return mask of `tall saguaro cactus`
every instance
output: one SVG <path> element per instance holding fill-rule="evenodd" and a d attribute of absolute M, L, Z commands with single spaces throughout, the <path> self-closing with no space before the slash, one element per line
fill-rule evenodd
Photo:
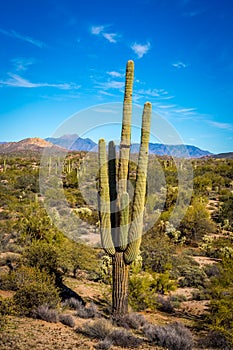
<path fill-rule="evenodd" d="M 136 177 L 136 181 L 132 203 L 130 203 L 127 187 L 129 176 L 129 165 L 131 134 L 132 100 L 133 83 L 134 75 L 134 61 L 128 61 L 126 69 L 126 75 L 121 138 L 119 161 L 116 161 L 116 148 L 112 140 L 108 146 L 108 157 L 107 159 L 106 142 L 102 139 L 99 140 L 99 210 L 101 239 L 102 245 L 107 254 L 112 257 L 113 270 L 112 275 L 113 284 L 112 289 L 112 313 L 115 318 L 120 317 L 128 312 L 128 282 L 129 266 L 137 257 L 139 252 L 143 227 L 143 214 L 145 202 L 148 156 L 148 152 L 150 129 L 151 111 L 152 107 L 150 102 L 146 102 L 144 106 L 141 131 L 141 140 Z"/>

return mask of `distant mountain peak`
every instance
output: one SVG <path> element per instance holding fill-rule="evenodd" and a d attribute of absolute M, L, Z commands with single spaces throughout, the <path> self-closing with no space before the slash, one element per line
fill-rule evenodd
<path fill-rule="evenodd" d="M 28 138 L 21 140 L 17 142 L 8 142 L 1 144 L 0 145 L 0 153 L 5 153 L 7 154 L 12 153 L 33 152 L 38 152 L 43 150 L 47 148 L 52 148 L 56 147 L 57 150 L 62 150 L 62 148 L 58 146 L 54 146 L 54 144 L 43 139 L 38 137 L 33 137 L 35 138 Z"/>

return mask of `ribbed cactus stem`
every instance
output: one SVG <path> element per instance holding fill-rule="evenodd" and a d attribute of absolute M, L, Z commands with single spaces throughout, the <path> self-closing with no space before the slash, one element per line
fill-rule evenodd
<path fill-rule="evenodd" d="M 124 98 L 123 111 L 122 131 L 121 134 L 120 152 L 119 165 L 119 170 L 118 177 L 119 181 L 118 188 L 118 192 L 121 193 L 127 191 L 127 187 L 128 167 L 130 150 L 131 130 L 132 106 L 132 94 L 133 90 L 134 70 L 134 62 L 130 60 L 127 63 L 126 69 L 125 88 Z"/>
<path fill-rule="evenodd" d="M 110 197 L 109 188 L 108 167 L 106 151 L 106 143 L 103 139 L 99 139 L 99 153 L 98 151 L 99 158 L 99 194 L 98 198 L 99 204 L 100 229 L 101 233 L 101 239 L 102 245 L 107 254 L 111 256 L 115 255 L 115 249 L 112 238 L 111 231 L 111 226 Z"/>
<path fill-rule="evenodd" d="M 149 140 L 150 134 L 150 126 L 152 106 L 150 102 L 146 102 L 144 106 L 142 121 L 141 136 L 141 141 L 139 155 L 137 170 L 136 178 L 136 182 L 134 196 L 133 200 L 132 217 L 131 223 L 129 231 L 128 241 L 129 241 L 127 248 L 124 253 L 124 258 L 126 263 L 129 264 L 133 262 L 137 258 L 139 251 L 140 246 L 143 227 L 143 216 L 145 200 L 146 190 L 147 169 L 148 161 Z"/>
<path fill-rule="evenodd" d="M 120 196 L 120 221 L 119 240 L 119 248 L 122 252 L 123 251 L 126 249 L 128 242 L 129 219 L 129 196 L 127 192 L 123 192 Z"/>
<path fill-rule="evenodd" d="M 119 223 L 117 205 L 117 189 L 116 168 L 116 147 L 114 142 L 110 141 L 108 145 L 108 167 L 109 179 L 110 201 L 111 218 L 112 238 L 115 246 L 118 246 L 118 229 Z"/>

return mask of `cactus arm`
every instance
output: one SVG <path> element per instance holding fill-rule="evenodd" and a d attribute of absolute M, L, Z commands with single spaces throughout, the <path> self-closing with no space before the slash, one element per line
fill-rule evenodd
<path fill-rule="evenodd" d="M 125 90 L 124 96 L 123 113 L 122 129 L 121 136 L 120 150 L 119 165 L 118 178 L 119 182 L 118 189 L 118 193 L 121 193 L 127 191 L 127 186 L 128 168 L 130 148 L 131 132 L 132 105 L 132 93 L 133 89 L 134 71 L 134 62 L 130 60 L 127 63 L 126 71 Z"/>
<path fill-rule="evenodd" d="M 100 138 L 99 143 L 99 153 L 98 151 L 99 159 L 99 194 L 98 198 L 99 212 L 100 223 L 101 239 L 102 246 L 108 255 L 113 256 L 115 253 L 115 249 L 112 238 L 111 234 L 110 199 L 109 187 L 108 170 L 106 151 L 106 144 L 104 140 Z"/>
<path fill-rule="evenodd" d="M 139 252 L 141 241 L 142 232 L 143 226 L 143 214 L 145 201 L 146 189 L 147 168 L 150 131 L 151 110 L 152 108 L 151 103 L 147 102 L 144 106 L 142 121 L 141 137 L 141 141 L 139 155 L 137 170 L 135 191 L 134 194 L 132 215 L 132 219 L 129 231 L 128 241 L 128 245 L 124 253 L 124 258 L 126 263 L 129 264 L 133 262 L 136 258 Z"/>
<path fill-rule="evenodd" d="M 116 147 L 114 142 L 110 141 L 108 145 L 108 166 L 110 198 L 111 221 L 112 234 L 112 238 L 115 246 L 118 246 L 118 236 L 119 218 L 117 207 L 117 189 L 116 168 Z"/>
<path fill-rule="evenodd" d="M 127 192 L 123 192 L 120 197 L 120 220 L 119 239 L 119 249 L 120 251 L 124 251 L 126 248 L 128 243 L 128 239 L 129 219 L 129 196 Z"/>

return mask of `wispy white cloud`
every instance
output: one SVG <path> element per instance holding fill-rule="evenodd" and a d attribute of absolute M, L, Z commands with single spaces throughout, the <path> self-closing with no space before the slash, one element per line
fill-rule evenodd
<path fill-rule="evenodd" d="M 117 113 L 119 112 L 113 109 L 98 108 L 96 108 L 92 110 L 99 113 L 102 113 L 115 114 L 119 114 Z"/>
<path fill-rule="evenodd" d="M 120 78 L 124 77 L 124 74 L 122 73 L 120 73 L 116 71 L 109 71 L 111 72 L 107 72 L 107 74 L 113 77 Z"/>
<path fill-rule="evenodd" d="M 110 97 L 115 96 L 113 94 L 108 92 L 104 90 L 99 90 L 98 93 L 106 96 L 112 96 Z"/>
<path fill-rule="evenodd" d="M 11 61 L 13 64 L 17 72 L 18 71 L 26 71 L 28 67 L 29 66 L 35 63 L 35 60 L 32 58 L 14 58 L 16 59 L 12 59 Z"/>
<path fill-rule="evenodd" d="M 0 33 L 1 33 L 5 35 L 10 37 L 19 39 L 29 43 L 40 48 L 42 48 L 46 46 L 47 45 L 43 42 L 26 35 L 21 34 L 17 32 L 14 30 L 5 30 L 0 28 Z"/>
<path fill-rule="evenodd" d="M 188 65 L 180 61 L 180 62 L 173 63 L 172 66 L 178 69 L 185 68 L 188 66 Z"/>
<path fill-rule="evenodd" d="M 101 82 L 97 83 L 97 87 L 99 87 L 104 90 L 113 89 L 119 89 L 121 90 L 124 86 L 125 85 L 124 82 L 123 82 L 112 80 L 113 81 Z"/>
<path fill-rule="evenodd" d="M 104 31 L 105 27 L 106 26 L 101 25 L 103 26 L 92 26 L 91 29 L 91 33 L 94 35 L 98 35 L 102 33 Z"/>
<path fill-rule="evenodd" d="M 111 43 L 116 43 L 119 35 L 116 33 L 110 33 L 105 30 L 110 26 L 99 25 L 101 26 L 91 26 L 90 30 L 91 34 L 99 36 L 100 35 L 105 38 L 105 39 Z"/>
<path fill-rule="evenodd" d="M 207 120 L 207 123 L 210 125 L 215 127 L 219 129 L 224 129 L 233 130 L 233 124 L 227 123 L 218 122 L 214 121 Z"/>
<path fill-rule="evenodd" d="M 45 83 L 33 83 L 26 79 L 16 74 L 9 73 L 7 74 L 11 77 L 8 79 L 4 80 L 0 80 L 0 87 L 6 86 L 11 87 L 33 88 L 46 87 L 52 87 L 57 88 L 63 90 L 79 89 L 80 87 L 81 86 L 74 84 L 76 83 L 63 83 L 59 84 Z"/>
<path fill-rule="evenodd" d="M 177 113 L 187 113 L 185 114 L 190 113 L 196 112 L 196 108 L 180 108 L 175 110 L 173 110 Z"/>
<path fill-rule="evenodd" d="M 115 33 L 102 33 L 103 37 L 108 40 L 108 41 L 112 43 L 116 43 L 117 41 L 116 39 L 118 35 Z"/>
<path fill-rule="evenodd" d="M 138 58 L 142 58 L 145 54 L 147 54 L 151 47 L 150 41 L 145 44 L 139 44 L 135 42 L 135 43 L 131 45 L 131 48 L 138 57 Z"/>
<path fill-rule="evenodd" d="M 168 92 L 166 90 L 162 89 L 140 89 L 136 91 L 138 95 L 139 94 L 144 96 L 157 97 L 162 97 L 166 96 L 167 98 Z"/>
<path fill-rule="evenodd" d="M 163 109 L 170 109 L 176 107 L 177 107 L 177 106 L 173 104 L 174 105 L 168 105 L 170 104 L 166 105 L 159 105 L 161 104 L 157 105 L 158 108 Z"/>

